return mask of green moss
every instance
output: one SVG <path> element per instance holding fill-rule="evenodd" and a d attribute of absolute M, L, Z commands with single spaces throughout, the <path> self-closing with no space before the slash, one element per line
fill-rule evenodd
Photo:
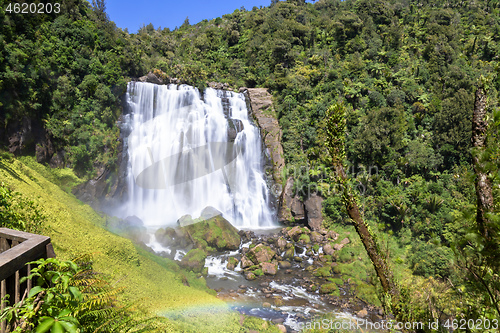
<path fill-rule="evenodd" d="M 318 268 L 313 272 L 314 276 L 319 277 L 326 277 L 330 276 L 331 273 L 330 266 L 326 265 L 323 267 Z"/>
<path fill-rule="evenodd" d="M 333 283 L 334 283 L 338 286 L 342 286 L 344 285 L 344 281 L 340 278 L 329 278 L 328 280 Z"/>
<path fill-rule="evenodd" d="M 330 255 L 323 255 L 322 260 L 324 262 L 332 262 L 332 256 Z"/>
<path fill-rule="evenodd" d="M 263 270 L 262 272 L 262 268 L 261 270 L 260 268 L 252 271 L 256 276 L 260 276 L 264 275 Z"/>
<path fill-rule="evenodd" d="M 299 238 L 299 242 L 301 242 L 305 244 L 309 244 L 311 241 L 309 235 L 305 234 L 302 234 Z"/>
<path fill-rule="evenodd" d="M 320 245 L 319 247 L 319 244 L 314 244 L 312 248 L 315 253 L 318 253 L 319 249 Z"/>
<path fill-rule="evenodd" d="M 327 283 L 321 285 L 319 292 L 325 294 L 332 294 L 336 293 L 337 295 L 334 296 L 339 296 L 339 291 L 336 283 Z"/>
<path fill-rule="evenodd" d="M 351 262 L 352 261 L 354 257 L 352 256 L 354 255 L 353 252 L 348 249 L 346 249 L 345 247 L 340 251 L 339 256 L 339 261 L 345 263 Z"/>
<path fill-rule="evenodd" d="M 207 256 L 207 254 L 201 249 L 196 248 L 189 251 L 182 259 L 180 263 L 181 266 L 192 271 L 197 273 L 201 273 L 205 264 L 205 260 Z"/>
<path fill-rule="evenodd" d="M 228 259 L 228 263 L 235 266 L 238 264 L 238 260 L 234 257 L 229 257 Z"/>
<path fill-rule="evenodd" d="M 357 284 L 355 288 L 356 296 L 370 304 L 372 304 L 378 307 L 382 306 L 382 304 L 379 299 L 378 296 L 376 289 L 374 286 L 363 282 L 359 282 L 359 284 Z"/>

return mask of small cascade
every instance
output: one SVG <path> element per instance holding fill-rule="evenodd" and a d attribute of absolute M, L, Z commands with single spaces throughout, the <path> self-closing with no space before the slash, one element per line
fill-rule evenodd
<path fill-rule="evenodd" d="M 211 206 L 222 212 L 224 217 L 238 228 L 263 228 L 275 226 L 275 214 L 271 206 L 272 200 L 264 174 L 264 158 L 259 130 L 249 119 L 244 94 L 207 88 L 202 97 L 196 88 L 185 85 L 156 85 L 151 83 L 131 82 L 128 86 L 126 98 L 129 111 L 124 120 L 124 133 L 128 134 L 125 144 L 128 152 L 128 199 L 123 208 L 123 215 L 136 215 L 149 227 L 174 225 L 181 216 L 189 214 L 196 219 L 205 207 Z"/>

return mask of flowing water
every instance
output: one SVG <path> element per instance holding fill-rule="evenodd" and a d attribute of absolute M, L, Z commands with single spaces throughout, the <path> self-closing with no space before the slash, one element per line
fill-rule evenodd
<path fill-rule="evenodd" d="M 125 117 L 124 130 L 129 134 L 125 142 L 128 152 L 128 188 L 129 198 L 124 207 L 124 215 L 136 215 L 149 227 L 174 225 L 181 216 L 189 214 L 196 219 L 205 207 L 211 206 L 222 212 L 224 217 L 238 228 L 262 228 L 275 226 L 275 213 L 271 207 L 271 198 L 264 173 L 264 157 L 259 130 L 249 119 L 244 94 L 207 88 L 202 96 L 197 89 L 186 85 L 159 85 L 132 81 L 128 86 L 126 99 L 129 112 Z"/>

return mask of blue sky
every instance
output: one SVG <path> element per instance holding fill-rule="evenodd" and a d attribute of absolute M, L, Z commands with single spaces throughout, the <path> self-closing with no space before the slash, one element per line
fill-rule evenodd
<path fill-rule="evenodd" d="M 172 30 L 177 26 L 182 25 L 187 16 L 191 24 L 195 24 L 205 19 L 209 20 L 230 13 L 243 6 L 250 11 L 253 7 L 270 6 L 271 0 L 183 0 L 143 0 L 139 1 L 135 0 L 106 0 L 106 11 L 111 20 L 115 22 L 117 26 L 123 29 L 128 28 L 129 33 L 136 33 L 139 28 L 152 22 L 155 28 L 169 28 Z"/>

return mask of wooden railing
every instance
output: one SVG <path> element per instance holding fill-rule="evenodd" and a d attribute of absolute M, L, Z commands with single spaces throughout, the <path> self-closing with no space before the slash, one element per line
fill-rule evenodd
<path fill-rule="evenodd" d="M 32 268 L 30 262 L 43 258 L 56 257 L 49 237 L 4 228 L 0 228 L 0 307 L 3 310 L 7 305 L 17 303 L 24 299 L 27 295 L 32 286 L 31 280 L 20 283 L 21 278 L 29 275 Z M 6 333 L 10 329 L 5 322 L 0 322 L 0 333 Z M 7 302 L 1 302 L 6 295 L 10 295 Z"/>

